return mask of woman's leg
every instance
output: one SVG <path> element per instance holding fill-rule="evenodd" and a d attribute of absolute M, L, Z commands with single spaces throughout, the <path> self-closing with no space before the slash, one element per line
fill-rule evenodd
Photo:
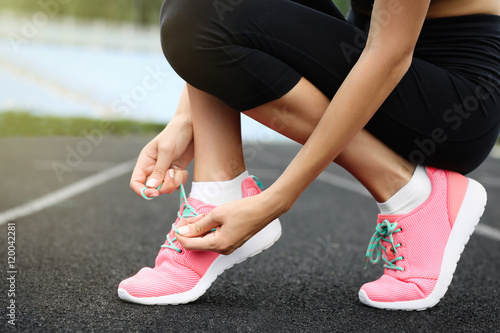
<path fill-rule="evenodd" d="M 372 195 L 377 202 L 385 202 L 409 181 L 413 173 L 415 166 L 394 152 L 367 131 L 363 129 L 334 161 L 344 168 L 356 178 Z M 266 126 L 301 144 L 306 142 L 329 103 L 329 99 L 308 81 L 303 78 L 291 91 L 281 98 L 257 108 L 244 112 L 248 116 L 260 122 Z"/>
<path fill-rule="evenodd" d="M 312 102 L 309 93 L 317 97 L 318 91 L 313 89 L 315 85 L 327 96 L 331 98 L 351 68 L 363 46 L 364 32 L 355 29 L 343 20 L 310 10 L 288 1 L 261 1 L 243 2 L 225 9 L 214 8 L 211 2 L 195 0 L 167 0 L 162 10 L 162 43 L 165 54 L 176 71 L 194 86 L 216 96 L 237 110 L 245 110 L 256 119 L 299 141 L 305 141 L 325 108 L 321 103 L 328 103 L 328 97 L 319 98 L 320 104 L 312 110 L 311 105 L 304 105 L 303 101 Z M 241 156 L 236 156 L 234 166 L 224 159 L 233 154 L 241 155 L 240 145 L 224 142 L 226 126 L 230 127 L 228 137 L 234 138 L 237 131 L 236 117 L 231 114 L 218 118 L 220 104 L 196 91 L 192 100 L 194 116 L 206 112 L 205 118 L 212 127 L 198 121 L 195 138 L 199 154 L 195 154 L 195 180 L 202 181 L 231 179 L 243 166 Z M 398 191 L 410 178 L 413 166 L 363 130 L 336 160 L 357 177 L 378 200 L 382 201 Z M 424 101 L 418 105 L 419 98 L 411 93 L 417 90 L 425 95 L 448 76 L 434 66 L 421 63 L 412 67 L 409 74 L 381 112 L 397 116 L 400 127 L 411 132 L 413 123 L 406 115 L 428 107 L 430 121 L 435 118 L 433 105 Z M 445 212 L 438 216 L 442 219 L 437 223 L 434 216 L 420 218 L 426 222 L 422 232 L 449 225 Z M 424 250 L 438 248 L 426 237 L 410 235 L 411 240 L 426 241 Z M 420 73 L 439 72 L 435 80 L 422 82 Z M 444 230 L 436 240 L 440 246 L 446 243 L 448 230 Z M 394 283 L 403 283 L 403 292 L 415 287 L 416 282 L 409 284 L 398 280 Z M 401 96 L 417 98 L 411 103 L 398 99 Z M 441 247 L 437 252 L 428 257 L 435 258 L 442 254 Z M 206 165 L 206 171 L 203 159 L 216 157 Z M 300 79 L 304 76 L 311 80 L 314 86 Z M 452 90 L 446 100 L 456 100 Z M 396 244 L 384 248 L 396 252 Z M 274 119 L 273 112 L 286 116 Z M 281 127 L 278 120 L 290 120 Z M 299 128 L 304 126 L 303 121 L 307 122 L 309 129 Z M 435 207 L 448 208 L 438 202 Z M 415 221 L 411 226 L 418 226 L 421 221 Z M 436 172 L 445 181 L 443 172 Z M 208 100 L 211 107 L 204 109 Z M 431 129 L 424 135 L 433 135 Z M 453 179 L 461 179 L 455 174 Z M 382 291 L 387 287 L 379 286 Z"/>
<path fill-rule="evenodd" d="M 277 0 L 273 1 L 257 0 L 239 3 L 233 6 L 214 9 L 213 2 L 196 0 L 167 0 L 162 9 L 162 44 L 165 55 L 175 70 L 188 82 L 197 88 L 217 97 L 235 110 L 247 111 L 283 97 L 304 77 L 329 98 L 333 97 L 361 53 L 367 33 L 349 23 L 334 13 L 326 13 L 306 7 L 289 0 Z M 478 97 L 479 105 L 461 118 L 461 114 L 455 114 L 455 106 L 465 104 L 464 96 L 473 97 L 480 91 L 487 91 L 489 83 L 485 81 L 471 82 L 427 61 L 415 58 L 408 72 L 369 123 L 367 129 L 388 146 L 406 159 L 416 164 L 423 164 L 468 173 L 481 163 L 496 140 L 500 121 L 500 114 L 487 110 L 495 109 L 499 99 Z"/>
<path fill-rule="evenodd" d="M 484 209 L 486 194 L 481 185 L 457 173 L 431 168 L 425 170 L 419 169 L 422 179 L 412 176 L 414 166 L 399 156 L 364 130 L 343 150 L 336 160 L 363 183 L 378 201 L 398 197 L 403 202 L 406 212 L 392 212 L 388 215 L 379 215 L 376 232 L 371 241 L 366 254 L 368 260 L 376 263 L 382 255 L 387 270 L 380 279 L 363 285 L 359 292 L 361 302 L 374 307 L 394 309 L 419 310 L 434 306 L 444 296 L 453 275 L 456 264 L 465 245 Z M 289 93 L 279 99 L 247 112 L 251 116 L 291 138 L 302 142 L 307 139 L 329 101 L 311 84 L 303 79 Z M 199 141 L 204 152 L 202 156 L 195 154 L 195 163 L 205 167 L 202 158 L 221 148 L 241 155 L 234 145 L 213 146 L 209 142 L 223 142 L 225 126 L 233 124 L 229 129 L 229 137 L 239 130 L 233 115 L 220 117 L 220 127 L 205 126 L 200 118 L 199 127 L 193 129 L 201 132 L 199 137 L 210 140 Z M 201 112 L 208 114 L 207 120 L 229 110 L 207 94 L 199 91 L 193 95 L 197 101 L 191 100 L 193 118 Z M 208 163 L 212 167 L 230 171 L 226 162 L 221 160 L 216 163 Z M 427 193 L 420 191 L 421 179 L 432 186 Z M 425 194 L 415 200 L 415 191 L 407 191 L 408 186 L 416 183 L 417 194 Z M 372 260 L 373 252 L 377 257 Z M 204 173 L 208 177 L 213 173 Z M 219 106 L 219 110 L 212 108 Z"/>
<path fill-rule="evenodd" d="M 206 182 L 227 181 L 235 178 L 246 170 L 243 158 L 240 128 L 240 115 L 218 99 L 195 88 L 188 86 L 193 124 L 195 152 L 193 177 L 195 182 Z M 344 150 L 335 161 L 353 175 L 373 196 L 379 202 L 385 202 L 409 181 L 416 167 L 395 153 L 364 129 Z M 311 134 L 329 102 L 328 98 L 306 80 L 302 79 L 289 93 L 277 100 L 248 111 L 245 114 L 297 142 L 303 144 Z"/>
<path fill-rule="evenodd" d="M 188 85 L 187 89 L 192 120 L 194 140 L 194 180 L 191 194 L 188 198 L 180 187 L 181 197 L 179 211 L 170 231 L 156 258 L 154 268 L 144 267 L 135 275 L 121 282 L 118 288 L 118 294 L 121 299 L 131 302 L 150 305 L 161 305 L 187 303 L 195 300 L 205 293 L 217 276 L 230 267 L 268 248 L 279 239 L 281 232 L 280 222 L 277 218 L 230 255 L 223 256 L 215 252 L 186 250 L 177 240 L 177 233 L 184 218 L 210 213 L 214 207 L 239 198 L 255 195 L 261 191 L 258 181 L 249 176 L 245 168 L 242 150 L 240 127 L 240 114 L 232 110 L 218 99 L 193 87 Z"/>
<path fill-rule="evenodd" d="M 246 170 L 243 157 L 242 148 L 240 122 L 240 114 L 231 109 L 218 99 L 193 87 L 188 84 L 188 92 L 191 106 L 194 140 L 194 171 L 193 178 L 195 182 L 206 182 L 227 181 L 235 178 Z"/>

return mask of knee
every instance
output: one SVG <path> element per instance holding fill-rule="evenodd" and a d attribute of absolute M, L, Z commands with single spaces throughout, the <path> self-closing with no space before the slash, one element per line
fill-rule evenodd
<path fill-rule="evenodd" d="M 207 38 L 207 34 L 214 34 L 214 28 L 213 19 L 209 14 L 212 1 L 200 0 L 165 0 L 162 7 L 160 17 L 161 47 L 166 58 L 174 70 L 185 80 L 189 82 L 193 79 L 191 76 L 196 74 L 196 68 L 201 68 L 205 65 L 206 59 L 205 54 L 199 50 L 212 48 L 213 38 Z"/>
<path fill-rule="evenodd" d="M 193 21 L 193 14 L 190 10 L 188 3 L 194 3 L 194 1 L 184 0 L 166 0 L 163 4 L 160 16 L 160 26 L 161 46 L 165 56 L 172 66 L 183 59 L 183 55 L 189 50 L 189 46 L 193 46 L 194 38 L 195 37 Z"/>

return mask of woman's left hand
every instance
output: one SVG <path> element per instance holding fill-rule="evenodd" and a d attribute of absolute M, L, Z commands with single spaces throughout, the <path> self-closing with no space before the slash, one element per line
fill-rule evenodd
<path fill-rule="evenodd" d="M 199 216 L 186 219 L 179 224 L 177 239 L 186 250 L 206 250 L 216 252 L 227 255 L 231 253 L 242 245 L 250 238 L 261 230 L 281 214 L 263 208 L 265 201 L 263 194 L 261 194 L 233 201 L 215 208 L 205 216 Z M 216 231 L 211 231 L 214 227 Z"/>

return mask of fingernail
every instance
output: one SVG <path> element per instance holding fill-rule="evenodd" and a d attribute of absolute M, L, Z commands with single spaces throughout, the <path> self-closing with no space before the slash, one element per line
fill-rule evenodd
<path fill-rule="evenodd" d="M 169 169 L 168 172 L 168 173 L 170 177 L 170 178 L 174 179 L 175 174 L 173 169 Z"/>
<path fill-rule="evenodd" d="M 158 194 L 157 193 L 153 193 L 149 195 L 150 198 L 154 198 L 158 197 Z"/>
<path fill-rule="evenodd" d="M 190 230 L 188 226 L 184 226 L 179 228 L 178 229 L 179 234 L 183 235 L 187 235 L 188 234 Z"/>
<path fill-rule="evenodd" d="M 157 182 L 157 180 L 155 179 L 149 179 L 146 184 L 146 186 L 151 187 L 155 187 L 155 186 Z"/>

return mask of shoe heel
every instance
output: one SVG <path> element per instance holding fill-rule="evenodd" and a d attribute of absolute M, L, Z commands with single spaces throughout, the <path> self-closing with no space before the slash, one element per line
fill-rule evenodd
<path fill-rule="evenodd" d="M 469 182 L 463 201 L 454 224 L 450 239 L 454 236 L 461 235 L 466 239 L 463 240 L 467 241 L 484 212 L 487 201 L 487 194 L 485 188 L 478 182 L 473 179 L 468 178 Z"/>
<path fill-rule="evenodd" d="M 469 183 L 463 201 L 462 205 L 459 211 L 448 240 L 443 256 L 440 276 L 433 292 L 429 295 L 429 299 L 433 299 L 432 306 L 436 304 L 445 294 L 451 282 L 459 260 L 467 244 L 485 209 L 487 198 L 487 193 L 483 186 L 478 182 L 469 178 Z"/>

